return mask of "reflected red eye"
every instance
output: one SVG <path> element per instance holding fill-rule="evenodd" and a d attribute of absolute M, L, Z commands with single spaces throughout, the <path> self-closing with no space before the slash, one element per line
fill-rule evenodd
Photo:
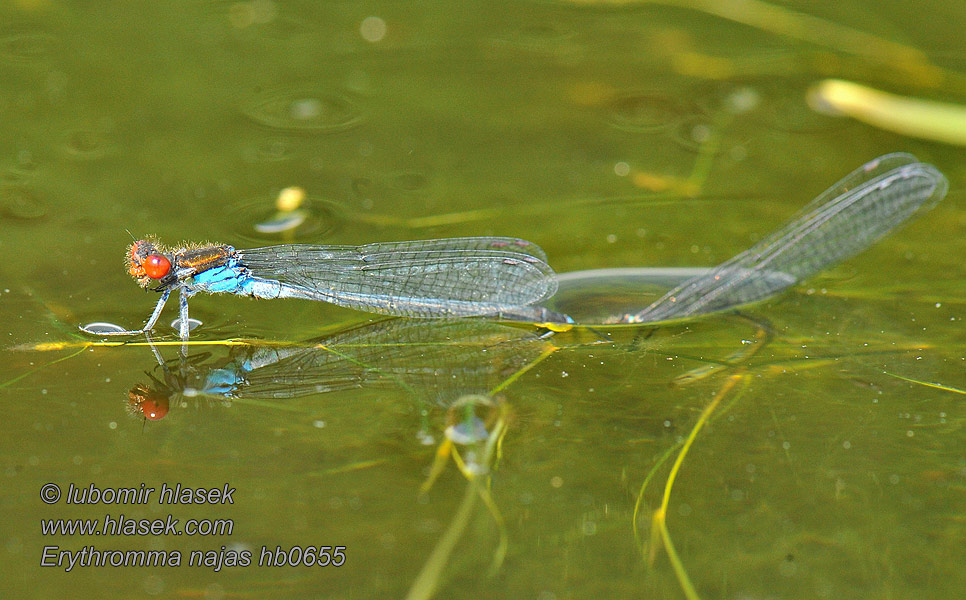
<path fill-rule="evenodd" d="M 163 419 L 169 413 L 169 397 L 162 392 L 156 391 L 142 384 L 138 384 L 128 392 L 129 397 L 128 404 L 133 414 L 143 416 L 145 419 L 154 421 Z"/>
<path fill-rule="evenodd" d="M 160 279 L 169 273 L 171 265 L 169 260 L 165 256 L 157 254 L 151 254 L 146 257 L 142 264 L 142 268 L 147 276 L 153 279 Z"/>
<path fill-rule="evenodd" d="M 143 401 L 138 407 L 140 411 L 147 420 L 161 420 L 166 416 L 169 410 L 169 405 L 166 398 L 161 401 L 157 401 L 153 399 Z"/>

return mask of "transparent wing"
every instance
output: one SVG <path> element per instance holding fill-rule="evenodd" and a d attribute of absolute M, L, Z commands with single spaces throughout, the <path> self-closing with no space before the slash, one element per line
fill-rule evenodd
<path fill-rule="evenodd" d="M 497 314 L 505 310 L 542 301 L 556 292 L 556 278 L 539 247 L 525 240 L 497 237 L 474 237 L 370 244 L 358 246 L 283 245 L 252 249 L 238 250 L 239 259 L 255 276 L 278 281 L 303 297 L 310 297 L 350 307 L 403 316 L 438 317 Z"/>
<path fill-rule="evenodd" d="M 836 263 L 858 254 L 912 216 L 928 210 L 944 197 L 948 185 L 944 176 L 933 166 L 918 162 L 914 156 L 900 153 L 886 155 L 864 165 L 827 190 L 801 211 L 786 225 L 754 246 L 704 274 L 684 282 L 631 318 L 635 322 L 649 322 L 681 318 L 724 309 L 760 300 L 799 282 Z"/>

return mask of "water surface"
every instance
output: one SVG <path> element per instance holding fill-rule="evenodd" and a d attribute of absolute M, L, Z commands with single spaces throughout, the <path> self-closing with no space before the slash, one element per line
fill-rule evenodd
<path fill-rule="evenodd" d="M 966 593 L 966 411 L 964 172 L 958 149 L 811 112 L 804 98 L 810 85 L 835 76 L 913 96 L 964 102 L 960 36 L 966 14 L 959 3 L 780 3 L 785 7 L 913 48 L 914 61 L 900 62 L 844 46 L 678 6 L 500 2 L 470 9 L 460 4 L 206 2 L 97 6 L 20 0 L 0 8 L 0 306 L 5 327 L 0 396 L 3 405 L 3 588 L 9 597 L 393 597 L 504 598 L 663 597 L 742 598 L 957 597 Z M 471 235 L 519 236 L 542 245 L 558 272 L 603 268 L 711 266 L 754 244 L 839 178 L 870 158 L 893 151 L 909 151 L 947 174 L 951 193 L 936 209 L 860 256 L 777 298 L 740 311 L 662 327 L 583 327 L 547 338 L 528 326 L 390 321 L 319 303 L 194 297 L 190 314 L 203 322 L 182 359 L 177 345 L 147 345 L 89 346 L 75 326 L 100 319 L 137 327 L 156 302 L 132 282 L 121 264 L 130 235 L 250 246 L 287 241 L 345 243 Z M 111 488 L 235 487 L 232 505 L 73 504 L 41 502 L 42 485 Z M 231 535 L 41 535 L 42 520 L 120 516 L 138 519 L 231 519 Z M 178 567 L 40 566 L 45 548 L 183 552 Z M 307 190 L 310 219 L 289 235 L 257 232 L 280 189 L 295 185 Z M 257 566 L 262 549 L 344 545 L 347 561 L 339 568 Z M 251 566 L 187 565 L 192 550 L 254 554 Z M 646 291 L 624 289 L 587 297 L 584 310 L 646 301 Z M 170 305 L 154 339 L 174 341 Z M 653 529 L 667 489 L 665 542 Z M 677 471 L 672 467 L 695 430 Z"/>

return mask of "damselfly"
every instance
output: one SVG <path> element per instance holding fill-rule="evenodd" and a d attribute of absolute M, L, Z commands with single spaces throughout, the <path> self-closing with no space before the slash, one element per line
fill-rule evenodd
<path fill-rule="evenodd" d="M 556 277 L 541 249 L 536 244 L 516 238 L 494 237 L 469 237 L 414 241 L 377 243 L 358 246 L 282 245 L 244 250 L 221 244 L 188 245 L 169 250 L 155 241 L 138 240 L 129 247 L 127 259 L 131 276 L 144 288 L 162 293 L 153 313 L 140 330 L 109 330 L 97 323 L 80 328 L 94 335 L 134 335 L 153 329 L 171 292 L 180 291 L 180 335 L 183 340 L 189 337 L 188 299 L 199 292 L 231 293 L 265 299 L 296 298 L 325 301 L 359 310 L 408 317 L 439 318 L 482 316 L 547 323 L 573 323 L 567 316 L 534 305 L 552 296 L 557 288 Z"/>

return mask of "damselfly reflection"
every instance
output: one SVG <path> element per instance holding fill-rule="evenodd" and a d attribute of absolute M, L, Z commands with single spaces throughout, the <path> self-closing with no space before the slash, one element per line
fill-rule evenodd
<path fill-rule="evenodd" d="M 129 404 L 136 413 L 150 419 L 163 418 L 167 413 L 166 407 L 196 398 L 227 405 L 238 399 L 282 400 L 364 387 L 401 388 L 424 406 L 448 407 L 465 396 L 491 396 L 501 383 L 527 367 L 554 346 L 536 330 L 480 320 L 449 320 L 434 322 L 415 320 L 386 320 L 291 346 L 251 344 L 233 347 L 226 359 L 211 362 L 209 353 L 180 357 L 172 362 L 164 360 L 158 348 L 151 346 L 158 366 L 147 373 L 151 383 L 139 383 L 129 391 Z"/>

